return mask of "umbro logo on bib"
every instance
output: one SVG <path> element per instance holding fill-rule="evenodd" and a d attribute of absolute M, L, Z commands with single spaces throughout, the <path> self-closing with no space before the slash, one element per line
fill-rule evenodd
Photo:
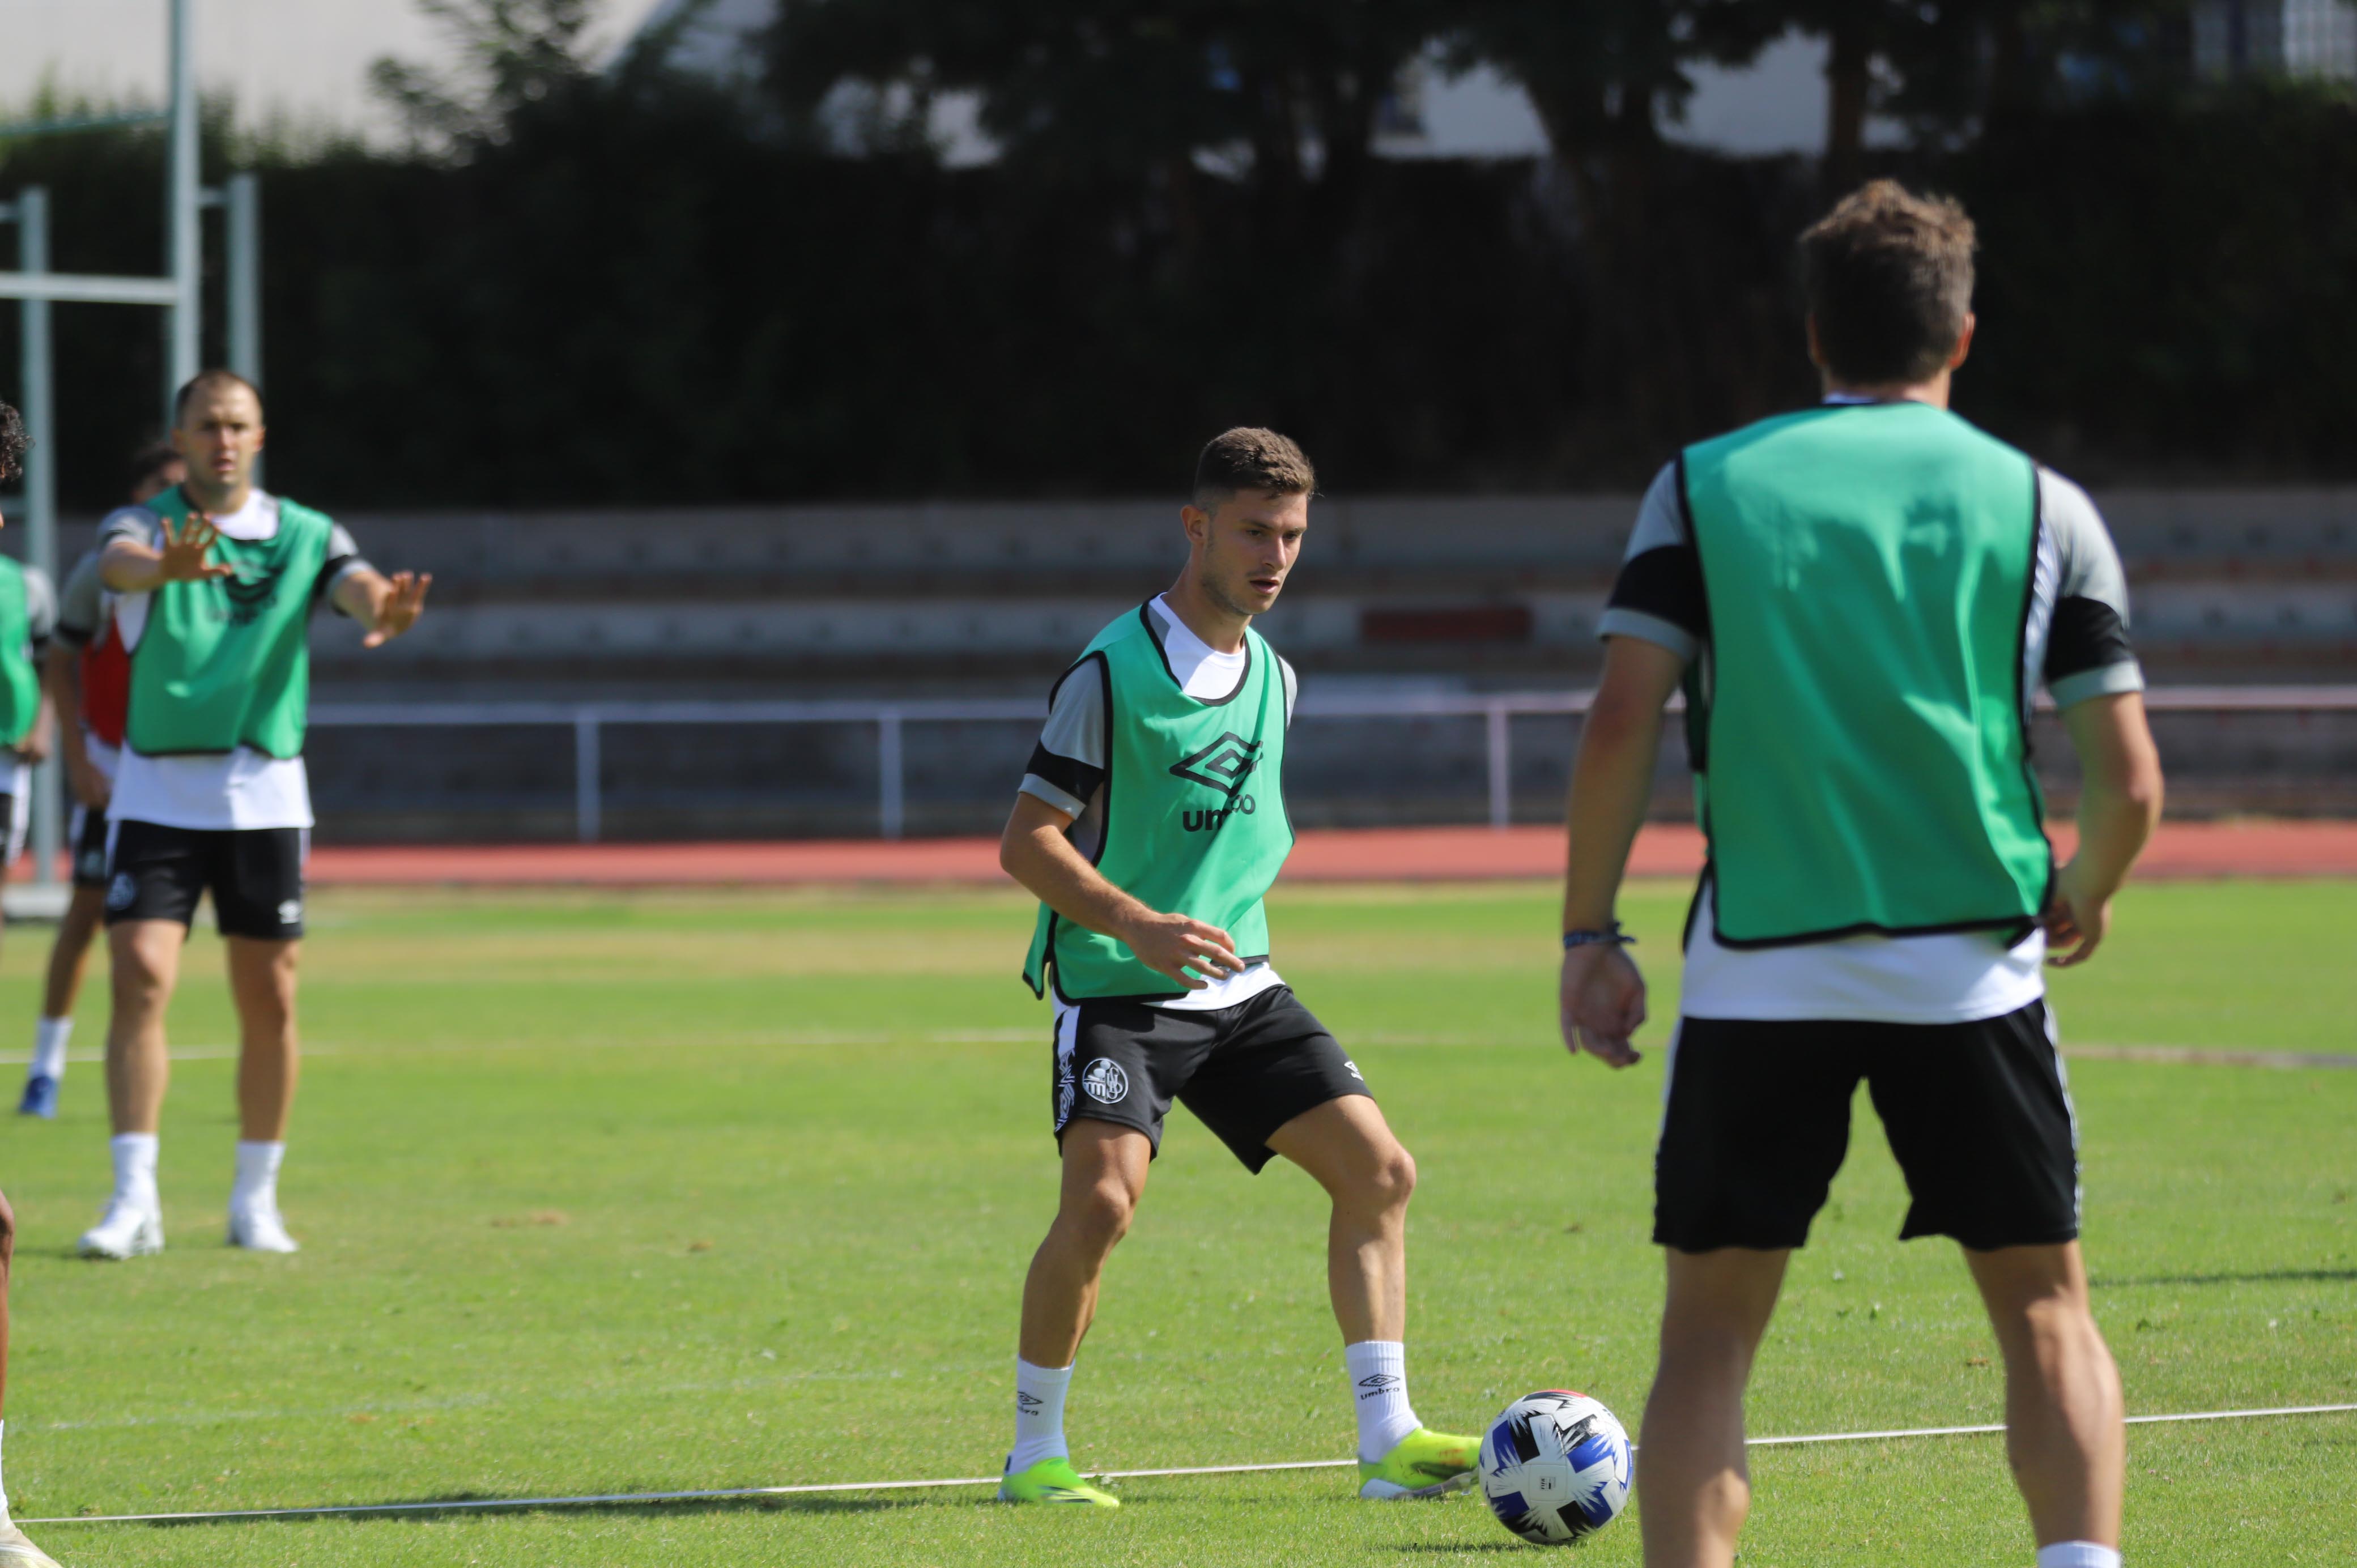
<path fill-rule="evenodd" d="M 1206 746 L 1188 756 L 1168 769 L 1173 776 L 1232 794 L 1237 790 L 1256 767 L 1261 746 L 1228 731 Z"/>

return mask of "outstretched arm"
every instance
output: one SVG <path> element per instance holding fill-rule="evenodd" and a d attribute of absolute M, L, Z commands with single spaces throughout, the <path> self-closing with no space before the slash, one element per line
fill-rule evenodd
<path fill-rule="evenodd" d="M 1618 636 L 1608 639 L 1604 672 L 1584 724 L 1567 807 L 1569 848 L 1563 923 L 1564 931 L 1601 930 L 1610 927 L 1627 859 L 1650 802 L 1665 705 L 1684 673 L 1681 655 L 1643 639 Z M 1584 1048 L 1616 1068 L 1640 1059 L 1629 1040 L 1645 1017 L 1644 981 L 1625 950 L 1616 943 L 1595 943 L 1566 950 L 1560 983 L 1560 1021 L 1566 1047 Z"/>
<path fill-rule="evenodd" d="M 100 578 L 106 587 L 119 594 L 144 594 L 170 582 L 199 581 L 233 575 L 234 569 L 225 564 L 209 562 L 206 557 L 221 533 L 209 519 L 199 514 L 191 516 L 176 528 L 168 519 L 163 521 L 164 538 L 159 546 L 133 537 L 116 536 L 107 542 L 100 561 Z"/>
<path fill-rule="evenodd" d="M 1075 819 L 1034 795 L 1019 792 L 1002 840 L 1000 861 L 1005 871 L 1068 920 L 1125 943 L 1146 966 L 1192 990 L 1203 989 L 1210 978 L 1242 972 L 1245 966 L 1233 951 L 1232 939 L 1224 930 L 1182 915 L 1159 913 L 1110 882 L 1073 847 L 1067 834 Z"/>
<path fill-rule="evenodd" d="M 2061 870 L 2045 919 L 2049 939 L 2059 949 L 2050 961 L 2061 967 L 2079 964 L 2093 955 L 2107 933 L 2111 902 L 2159 820 L 2164 790 L 2161 770 L 2140 692 L 2090 697 L 2064 709 L 2061 715 L 2082 767 L 2083 784 L 2078 811 L 2079 845 L 2071 861 Z"/>
<path fill-rule="evenodd" d="M 330 594 L 336 607 L 368 630 L 362 646 L 375 648 L 408 630 L 421 616 L 432 575 L 401 572 L 389 578 L 371 567 L 361 564 L 344 573 L 336 582 Z"/>

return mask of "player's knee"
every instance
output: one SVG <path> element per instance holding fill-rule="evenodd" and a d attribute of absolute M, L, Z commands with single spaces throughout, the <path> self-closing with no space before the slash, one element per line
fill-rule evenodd
<path fill-rule="evenodd" d="M 0 1195 L 0 1269 L 5 1269 L 12 1258 L 16 1230 L 13 1209 L 4 1195 Z"/>
<path fill-rule="evenodd" d="M 1082 1242 L 1098 1252 L 1109 1251 L 1127 1233 L 1135 1209 L 1135 1200 L 1125 1186 L 1110 1178 L 1092 1185 L 1067 1205 L 1065 1218 Z"/>
<path fill-rule="evenodd" d="M 111 990 L 119 1002 L 144 1003 L 159 997 L 169 989 L 170 977 L 166 968 L 137 943 L 120 943 L 111 953 Z"/>
<path fill-rule="evenodd" d="M 1358 1205 L 1372 1212 L 1387 1212 L 1405 1208 L 1412 1197 L 1418 1176 L 1413 1156 L 1396 1142 L 1372 1154 L 1353 1186 Z"/>

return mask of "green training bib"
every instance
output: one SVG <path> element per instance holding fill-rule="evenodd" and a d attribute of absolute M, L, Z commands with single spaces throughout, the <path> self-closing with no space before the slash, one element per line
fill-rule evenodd
<path fill-rule="evenodd" d="M 144 628 L 133 651 L 126 735 L 130 747 L 149 756 L 229 752 L 242 744 L 276 759 L 300 756 L 306 734 L 309 663 L 307 634 L 313 596 L 330 545 L 333 524 L 321 514 L 281 499 L 278 527 L 271 538 L 256 542 L 220 538 L 209 558 L 235 569 L 232 576 L 191 583 L 167 583 L 152 591 Z M 147 503 L 177 530 L 190 515 L 186 495 L 176 487 Z"/>
<path fill-rule="evenodd" d="M 29 646 L 29 618 L 24 569 L 14 558 L 0 556 L 0 744 L 14 746 L 23 742 L 33 727 L 39 709 L 40 684 Z"/>
<path fill-rule="evenodd" d="M 1697 807 L 1708 842 L 1717 939 L 1729 947 L 1763 947 L 1876 931 L 1895 934 L 2027 927 L 2043 907 L 2051 869 L 2039 788 L 2029 764 L 2024 645 L 2039 530 L 2036 465 L 1955 415 L 1918 403 L 1830 406 L 1768 420 L 1687 450 L 1681 460 L 1684 499 L 1702 569 L 1710 624 L 1709 689 L 1696 735 Z"/>
<path fill-rule="evenodd" d="M 1168 667 L 1150 607 L 1143 607 L 1111 624 L 1088 645 L 1080 662 L 1099 661 L 1108 698 L 1103 836 L 1096 867 L 1109 881 L 1158 911 L 1188 915 L 1228 931 L 1241 958 L 1264 959 L 1269 951 L 1264 898 L 1290 852 L 1294 837 L 1280 792 L 1286 717 L 1284 682 L 1275 656 L 1258 633 L 1246 629 L 1246 672 L 1232 696 L 1211 702 L 1187 696 Z M 1125 944 L 1075 925 L 1042 904 L 1023 976 L 1037 994 L 1051 983 L 1063 999 L 1162 998 L 1184 994 L 1186 988 L 1141 963 Z"/>

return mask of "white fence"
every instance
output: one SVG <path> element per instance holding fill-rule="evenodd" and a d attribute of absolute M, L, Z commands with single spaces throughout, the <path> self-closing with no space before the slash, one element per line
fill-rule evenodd
<path fill-rule="evenodd" d="M 928 700 L 892 703 L 856 701 L 767 702 L 763 701 L 544 703 L 530 702 L 392 704 L 320 703 L 314 708 L 310 722 L 321 726 L 547 727 L 571 731 L 573 744 L 576 837 L 586 843 L 598 841 L 602 813 L 601 735 L 605 725 L 866 725 L 876 729 L 878 832 L 887 840 L 903 837 L 906 819 L 903 733 L 910 724 L 986 721 L 1044 721 L 1044 705 L 1036 698 Z M 1485 732 L 1488 821 L 1497 828 L 1510 822 L 1512 763 L 1511 722 L 1516 715 L 1579 715 L 1587 712 L 1593 690 L 1512 693 L 1385 693 L 1305 694 L 1297 711 L 1297 718 L 1405 719 L 1440 717 L 1480 718 Z M 2168 686 L 2146 693 L 2147 704 L 2154 713 L 2272 713 L 2357 712 L 2357 686 Z"/>

